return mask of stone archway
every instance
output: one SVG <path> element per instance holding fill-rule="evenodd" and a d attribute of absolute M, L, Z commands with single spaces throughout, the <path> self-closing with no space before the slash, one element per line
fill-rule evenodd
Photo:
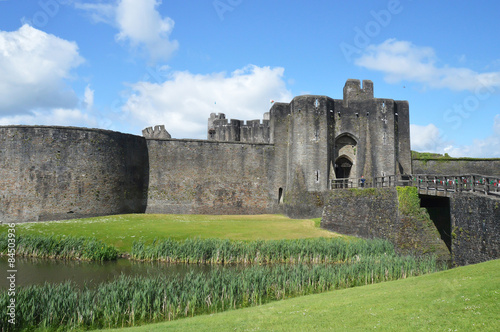
<path fill-rule="evenodd" d="M 352 178 L 356 177 L 356 158 L 357 142 L 356 138 L 352 135 L 348 133 L 344 133 L 340 135 L 335 139 L 334 167 L 335 171 L 335 178 L 339 179 L 344 178 Z"/>
<path fill-rule="evenodd" d="M 351 171 L 353 164 L 351 160 L 344 156 L 340 156 L 335 162 L 335 174 L 337 179 L 345 178 L 349 178 L 350 177 Z"/>

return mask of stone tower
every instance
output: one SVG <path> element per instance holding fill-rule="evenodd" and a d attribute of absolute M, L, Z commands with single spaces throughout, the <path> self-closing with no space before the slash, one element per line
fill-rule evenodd
<path fill-rule="evenodd" d="M 331 146 L 333 137 L 333 131 L 332 112 L 334 104 L 334 100 L 328 97 L 308 95 L 296 97 L 289 103 L 290 114 L 289 118 L 287 162 L 287 188 L 295 188 L 299 190 L 314 191 L 323 191 L 328 189 L 328 182 L 332 153 Z"/>
<path fill-rule="evenodd" d="M 264 142 L 275 145 L 275 172 L 277 181 L 288 190 L 293 190 L 321 192 L 329 189 L 331 179 L 350 178 L 359 178 L 363 176 L 367 179 L 391 175 L 411 174 L 411 160 L 409 130 L 409 107 L 407 101 L 396 101 L 389 99 L 374 98 L 374 90 L 372 81 L 364 80 L 362 86 L 360 80 L 348 79 L 344 87 L 342 101 L 323 96 L 308 95 L 295 97 L 290 103 L 275 103 L 261 125 L 259 120 L 246 122 L 255 128 L 254 121 L 258 126 L 266 128 L 265 135 L 260 134 L 252 139 L 243 139 L 243 127 L 249 127 L 239 120 L 227 121 L 224 115 L 212 114 L 209 123 L 209 133 L 211 139 L 226 141 Z"/>
<path fill-rule="evenodd" d="M 392 175 L 411 174 L 411 159 L 409 129 L 409 107 L 407 101 L 395 101 L 391 99 L 373 98 L 373 82 L 366 80 L 361 88 L 360 81 L 350 79 L 345 83 L 343 101 L 336 100 L 334 109 L 335 137 L 333 147 L 335 178 L 358 178 L 362 176 L 370 178 Z"/>

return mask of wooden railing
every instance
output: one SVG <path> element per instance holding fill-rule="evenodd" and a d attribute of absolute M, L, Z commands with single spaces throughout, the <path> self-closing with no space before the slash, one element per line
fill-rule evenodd
<path fill-rule="evenodd" d="M 368 179 L 360 178 L 336 179 L 331 180 L 330 185 L 330 189 L 361 188 L 379 188 L 401 186 L 416 186 L 421 194 L 447 196 L 452 193 L 461 192 L 470 192 L 481 193 L 487 195 L 496 195 L 500 196 L 500 176 L 494 177 L 474 174 L 460 175 L 420 175 L 393 175 Z"/>
<path fill-rule="evenodd" d="M 496 177 L 486 176 L 474 174 L 469 174 L 465 175 L 452 176 L 448 175 L 412 175 L 413 186 L 419 187 L 420 194 L 432 194 L 436 195 L 440 193 L 470 192 L 481 193 L 487 195 L 500 195 L 500 176 Z"/>
<path fill-rule="evenodd" d="M 385 187 L 406 186 L 412 185 L 412 177 L 409 175 L 398 176 L 394 175 L 379 177 L 369 179 L 361 178 L 332 179 L 330 185 L 331 189 L 358 188 L 381 188 Z"/>

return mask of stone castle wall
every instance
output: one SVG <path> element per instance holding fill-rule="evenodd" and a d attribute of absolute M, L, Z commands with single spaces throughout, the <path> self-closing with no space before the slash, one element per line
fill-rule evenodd
<path fill-rule="evenodd" d="M 458 265 L 474 264 L 494 259 L 500 258 L 500 199 L 481 195 L 461 192 L 454 194 L 450 199 L 451 222 L 452 238 L 452 249 L 453 261 Z"/>
<path fill-rule="evenodd" d="M 211 114 L 208 120 L 208 140 L 173 140 L 163 125 L 146 128 L 142 137 L 101 130 L 78 128 L 9 126 L 0 128 L 1 149 L 0 160 L 2 181 L 0 215 L 5 220 L 31 221 L 133 212 L 173 213 L 249 214 L 285 212 L 292 216 L 313 217 L 321 213 L 323 196 L 330 188 L 330 180 L 335 178 L 335 164 L 338 157 L 348 155 L 353 164 L 350 177 L 369 177 L 409 172 L 409 147 L 407 102 L 373 98 L 373 83 L 364 80 L 362 89 L 359 80 L 347 80 L 343 100 L 310 95 L 296 97 L 289 103 L 274 103 L 269 113 L 265 113 L 263 119 L 246 121 L 226 119 L 224 114 Z"/>
<path fill-rule="evenodd" d="M 401 253 L 423 254 L 427 253 L 434 254 L 443 259 L 451 259 L 452 264 L 460 266 L 477 263 L 500 258 L 500 198 L 468 193 L 457 193 L 448 198 L 426 196 L 426 206 L 431 206 L 428 201 L 439 200 L 449 200 L 448 210 L 451 227 L 450 252 L 438 230 L 444 226 L 429 207 L 425 208 L 433 219 L 429 219 L 426 214 L 406 213 L 401 210 L 396 187 L 384 189 L 358 189 L 335 191 L 329 193 L 325 200 L 325 206 L 320 227 L 343 234 L 356 236 L 364 238 L 382 238 L 391 241 Z"/>
<path fill-rule="evenodd" d="M 339 150 L 337 141 L 346 134 L 355 141 L 354 151 L 347 156 L 355 162 L 354 173 L 352 177 L 361 177 L 370 178 L 398 174 L 411 174 L 411 163 L 409 133 L 409 107 L 407 101 L 398 101 L 373 97 L 373 82 L 364 79 L 362 89 L 359 80 L 350 79 L 345 83 L 343 100 L 335 100 L 333 112 L 335 128 L 336 149 L 334 159 L 340 157 L 343 153 Z"/>
<path fill-rule="evenodd" d="M 426 160 L 428 161 L 412 159 L 413 169 L 413 174 L 437 174 L 435 175 L 444 174 L 454 175 L 475 174 L 489 176 L 500 176 L 500 159 L 494 160 L 469 160 L 465 159 L 447 160 Z"/>
<path fill-rule="evenodd" d="M 264 120 L 251 120 L 245 121 L 233 119 L 230 120 L 226 119 L 224 113 L 212 113 L 208 121 L 208 134 L 207 139 L 209 140 L 224 141 L 229 142 L 233 141 L 253 143 L 270 143 L 270 128 L 269 113 L 264 113 Z"/>
<path fill-rule="evenodd" d="M 265 144 L 232 143 L 196 140 L 161 140 L 149 139 L 147 143 L 149 152 L 150 182 L 148 194 L 148 202 L 147 213 L 231 214 L 261 214 L 278 212 L 277 206 L 278 198 L 278 187 L 274 191 L 271 185 L 274 181 L 273 163 L 274 149 L 273 145 Z"/>
<path fill-rule="evenodd" d="M 288 126 L 286 141 L 288 143 L 286 147 L 288 157 L 286 162 L 283 166 L 287 168 L 287 192 L 293 191 L 297 192 L 312 191 L 324 191 L 328 189 L 329 172 L 331 163 L 331 154 L 330 143 L 332 142 L 333 130 L 329 127 L 330 114 L 329 110 L 333 107 L 333 99 L 323 96 L 319 96 L 307 95 L 294 98 L 289 105 L 290 111 L 290 117 L 287 118 Z"/>
<path fill-rule="evenodd" d="M 436 254 L 441 260 L 450 260 L 450 254 L 444 241 L 441 240 L 439 232 L 431 220 L 426 220 L 419 215 L 407 214 L 400 210 L 397 188 L 387 188 L 383 189 L 358 189 L 335 191 L 331 192 L 326 202 L 321 221 L 322 228 L 348 235 L 352 235 L 364 238 L 381 238 L 386 239 L 393 243 L 398 251 L 405 254 Z"/>
<path fill-rule="evenodd" d="M 103 130 L 63 127 L 6 126 L 0 128 L 0 177 L 1 181 L 0 192 L 0 220 L 7 222 L 19 222 L 53 220 L 125 213 L 140 213 L 145 211 L 145 195 L 148 183 L 148 164 L 146 140 L 141 137 Z"/>

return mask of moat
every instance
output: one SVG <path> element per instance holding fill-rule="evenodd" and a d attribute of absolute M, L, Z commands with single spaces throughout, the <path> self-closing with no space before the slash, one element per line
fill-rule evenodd
<path fill-rule="evenodd" d="M 78 287 L 82 287 L 86 284 L 92 287 L 104 282 L 109 282 L 122 274 L 128 276 L 154 276 L 161 275 L 174 276 L 178 274 L 182 276 L 190 272 L 198 273 L 203 272 L 208 272 L 214 269 L 236 269 L 236 266 L 222 266 L 199 264 L 173 264 L 158 262 L 140 262 L 123 259 L 105 262 L 94 262 L 67 260 L 59 260 L 16 257 L 16 264 L 17 270 L 16 281 L 17 286 L 41 285 L 47 282 L 54 283 L 60 283 L 70 280 L 75 283 Z M 3 272 L 8 270 L 7 261 L 7 257 L 0 257 L 0 268 Z M 0 282 L 0 289 L 4 289 L 8 288 L 8 281 L 4 276 Z"/>

